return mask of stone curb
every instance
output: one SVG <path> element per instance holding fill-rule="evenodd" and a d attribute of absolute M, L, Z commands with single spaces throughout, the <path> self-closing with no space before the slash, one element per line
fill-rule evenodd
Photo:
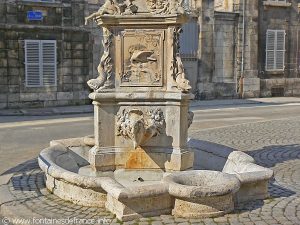
<path fill-rule="evenodd" d="M 16 110 L 18 109 L 12 110 L 0 110 L 0 116 L 42 116 L 61 115 L 81 114 L 88 113 L 92 113 L 93 111 L 93 106 L 91 105 L 84 105 L 86 106 L 70 107 L 65 107 L 49 108 L 29 109 L 22 109 Z"/>
<path fill-rule="evenodd" d="M 263 98 L 243 99 L 232 99 L 224 100 L 226 99 L 220 100 L 203 100 L 205 101 L 196 100 L 191 102 L 190 107 L 203 107 L 226 106 L 235 106 L 235 107 L 243 105 L 282 105 L 289 104 L 300 103 L 300 98 L 292 97 L 294 98 Z"/>

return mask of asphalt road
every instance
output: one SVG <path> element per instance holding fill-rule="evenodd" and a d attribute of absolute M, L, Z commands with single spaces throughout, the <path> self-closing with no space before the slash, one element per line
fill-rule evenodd
<path fill-rule="evenodd" d="M 23 116 L 16 117 L 14 116 L 0 116 L 0 174 L 17 165 L 25 161 L 36 157 L 42 149 L 48 146 L 51 140 L 84 136 L 89 135 L 93 133 L 93 121 L 92 114 L 79 114 L 81 115 L 47 116 L 35 117 Z M 272 105 L 252 105 L 235 105 L 223 107 L 206 108 L 192 107 L 191 110 L 195 113 L 194 122 L 190 129 L 191 135 L 197 131 L 205 129 L 211 129 L 221 127 L 233 126 L 238 124 L 249 123 L 256 123 L 269 120 L 279 120 L 285 118 L 300 116 L 300 104 Z"/>

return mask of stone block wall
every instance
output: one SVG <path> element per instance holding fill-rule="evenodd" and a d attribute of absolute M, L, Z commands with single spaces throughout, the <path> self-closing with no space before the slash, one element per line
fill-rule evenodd
<path fill-rule="evenodd" d="M 300 90 L 299 81 L 300 77 L 299 70 L 299 31 L 300 25 L 298 0 L 291 0 L 277 6 L 276 6 L 271 2 L 263 1 L 259 3 L 259 22 L 260 26 L 259 33 L 259 40 L 260 46 L 259 51 L 259 58 L 258 62 L 259 76 L 261 79 L 261 97 L 282 96 L 300 96 Z M 266 33 L 268 29 L 275 30 L 285 30 L 286 34 L 285 41 L 285 68 L 281 71 L 266 71 L 265 67 L 266 61 Z"/>
<path fill-rule="evenodd" d="M 299 90 L 298 79 L 300 79 L 299 67 L 300 25 L 299 15 L 300 9 L 298 0 L 290 0 L 285 3 L 277 4 L 267 0 L 259 1 L 242 1 L 238 0 L 226 1 L 216 1 L 199 0 L 199 24 L 200 28 L 199 49 L 199 70 L 197 82 L 197 97 L 203 99 L 237 97 L 249 98 L 254 97 L 287 96 L 299 96 Z M 266 33 L 268 29 L 277 30 L 286 30 L 286 36 L 285 69 L 282 71 L 265 71 L 266 51 Z"/>
<path fill-rule="evenodd" d="M 96 69 L 98 65 L 100 56 L 100 45 L 101 33 L 92 25 L 88 26 L 84 26 L 84 17 L 89 14 L 97 10 L 99 6 L 98 1 L 97 3 L 80 0 L 59 0 L 54 3 L 38 3 L 23 1 L 5 1 L 0 3 L 0 104 L 0 108 L 49 107 L 53 106 L 74 105 L 88 104 L 90 101 L 88 97 L 89 89 L 86 82 L 93 77 L 97 76 Z M 25 86 L 25 58 L 24 39 L 43 40 L 57 40 L 57 86 L 29 87 Z M 33 10 L 43 11 L 44 19 L 41 21 L 28 21 L 27 16 L 27 12 Z M 96 49 L 99 52 L 92 52 Z"/>
<path fill-rule="evenodd" d="M 261 79 L 261 97 L 278 97 L 283 96 L 287 97 L 296 96 L 300 96 L 300 78 L 284 78 L 282 79 Z"/>
<path fill-rule="evenodd" d="M 235 53 L 236 51 L 236 44 L 235 46 L 236 40 L 237 31 L 236 29 L 238 14 L 234 13 L 221 13 L 215 12 L 214 39 L 214 53 L 215 57 L 214 76 L 213 81 L 223 83 L 236 83 L 235 77 L 235 73 L 234 69 L 237 62 Z"/>
<path fill-rule="evenodd" d="M 237 41 L 239 16 L 237 13 L 224 12 L 215 12 L 215 5 L 214 1 L 201 0 L 201 10 L 199 14 L 200 33 L 199 44 L 199 68 L 196 97 L 200 99 L 229 98 L 236 98 L 237 96 L 236 69 L 238 60 L 237 55 L 238 51 L 236 41 Z"/>

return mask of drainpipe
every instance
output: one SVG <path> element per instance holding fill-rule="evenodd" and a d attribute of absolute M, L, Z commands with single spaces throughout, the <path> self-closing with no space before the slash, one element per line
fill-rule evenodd
<path fill-rule="evenodd" d="M 296 73 L 297 75 L 296 76 L 298 79 L 299 75 L 299 71 L 300 67 L 299 62 L 299 29 L 297 32 L 297 59 L 296 57 L 297 65 L 297 69 Z"/>
<path fill-rule="evenodd" d="M 242 33 L 243 31 L 242 36 L 242 51 L 241 68 L 241 73 L 240 80 L 244 78 L 244 60 L 245 56 L 244 58 L 245 48 L 245 9 L 246 11 L 245 6 L 245 0 L 243 0 L 243 12 Z M 237 85 L 239 85 L 239 89 L 237 86 L 237 90 L 239 90 L 240 95 L 242 95 L 242 91 L 243 87 L 242 88 L 243 82 L 244 81 L 238 82 L 236 80 Z"/>

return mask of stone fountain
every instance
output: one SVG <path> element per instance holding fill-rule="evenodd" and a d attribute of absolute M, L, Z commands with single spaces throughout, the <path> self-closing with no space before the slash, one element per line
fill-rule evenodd
<path fill-rule="evenodd" d="M 188 129 L 193 119 L 193 113 L 189 111 L 189 102 L 194 96 L 188 92 L 191 88 L 185 74 L 179 51 L 179 36 L 182 31 L 181 26 L 187 21 L 188 17 L 182 5 L 182 1 L 171 0 L 167 1 L 157 0 L 106 0 L 104 4 L 97 12 L 86 18 L 86 22 L 92 18 L 103 31 L 103 52 L 98 69 L 99 76 L 87 82 L 93 91 L 90 95 L 94 105 L 94 137 L 90 137 L 52 141 L 49 148 L 42 151 L 39 157 L 39 165 L 45 171 L 47 188 L 57 196 L 80 205 L 103 207 L 116 214 L 117 218 L 124 221 L 146 216 L 154 216 L 172 213 L 176 216 L 201 218 L 223 215 L 233 210 L 236 203 L 253 199 L 262 199 L 268 196 L 267 184 L 272 175 L 272 171 L 256 165 L 251 157 L 241 152 L 233 152 L 226 162 L 223 171 L 196 170 L 194 159 L 202 150 L 196 142 L 188 143 Z M 217 154 L 212 153 L 210 158 Z"/>

